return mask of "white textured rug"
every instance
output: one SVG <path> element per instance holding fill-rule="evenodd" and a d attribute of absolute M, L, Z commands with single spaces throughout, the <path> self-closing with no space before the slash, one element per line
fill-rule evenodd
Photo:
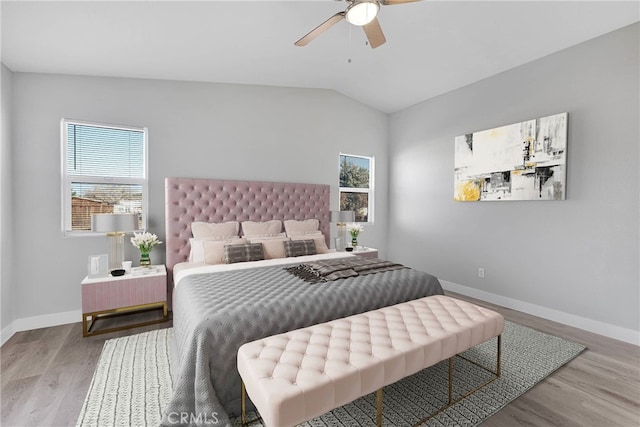
<path fill-rule="evenodd" d="M 77 426 L 157 426 L 162 418 L 162 411 L 171 397 L 172 379 L 169 345 L 173 333 L 173 329 L 164 329 L 106 341 L 93 379 L 78 420 Z M 502 377 L 430 420 L 426 426 L 476 426 L 582 352 L 584 346 L 510 322 L 505 322 L 502 352 Z M 448 364 L 446 361 L 384 388 L 384 426 L 400 426 L 411 425 L 443 406 L 447 398 L 447 380 Z M 306 423 L 306 427 L 327 426 L 346 427 L 375 425 L 375 395 L 371 394 Z M 460 358 L 456 358 L 454 372 L 454 392 L 466 392 L 489 378 L 487 372 Z M 493 369 L 495 365 L 496 346 L 495 339 L 466 352 L 465 356 Z M 234 425 L 240 425 L 239 420 L 234 420 Z"/>
<path fill-rule="evenodd" d="M 105 343 L 80 415 L 77 422 L 77 426 L 158 426 L 162 418 L 162 413 L 171 396 L 173 387 L 170 350 L 173 330 L 169 328 L 109 340 Z"/>

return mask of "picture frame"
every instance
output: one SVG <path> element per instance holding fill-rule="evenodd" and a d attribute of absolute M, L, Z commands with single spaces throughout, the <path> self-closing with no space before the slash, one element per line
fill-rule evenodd
<path fill-rule="evenodd" d="M 566 163 L 568 131 L 567 132 L 568 112 L 529 120 L 522 122 L 458 136 L 455 140 L 454 189 L 454 200 L 459 201 L 566 200 Z"/>

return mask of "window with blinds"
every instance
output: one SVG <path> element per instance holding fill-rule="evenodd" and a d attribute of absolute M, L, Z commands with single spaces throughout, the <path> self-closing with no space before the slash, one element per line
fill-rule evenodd
<path fill-rule="evenodd" d="M 63 228 L 66 234 L 78 234 L 91 231 L 91 216 L 96 213 L 138 213 L 139 228 L 146 229 L 147 185 L 147 128 L 106 125 L 62 119 L 62 126 Z"/>
<path fill-rule="evenodd" d="M 373 170 L 374 157 L 343 154 L 339 155 L 340 170 L 339 168 L 339 211 L 355 211 L 355 222 L 373 222 L 374 175 Z"/>

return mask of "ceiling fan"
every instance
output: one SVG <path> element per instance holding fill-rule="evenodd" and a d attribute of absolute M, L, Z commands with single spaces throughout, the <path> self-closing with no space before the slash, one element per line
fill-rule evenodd
<path fill-rule="evenodd" d="M 381 5 L 393 5 L 421 1 L 419 0 L 345 0 L 349 4 L 346 10 L 337 13 L 325 21 L 294 43 L 297 46 L 305 46 L 314 39 L 335 24 L 343 19 L 353 25 L 362 27 L 372 48 L 375 48 L 387 42 L 377 17 Z"/>

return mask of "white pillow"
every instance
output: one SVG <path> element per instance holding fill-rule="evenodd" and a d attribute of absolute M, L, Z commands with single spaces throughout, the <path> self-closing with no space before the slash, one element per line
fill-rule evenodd
<path fill-rule="evenodd" d="M 249 243 L 262 243 L 264 255 L 265 259 L 269 259 L 284 258 L 286 257 L 285 253 L 284 242 L 291 240 L 286 237 L 268 237 L 266 238 L 248 238 Z"/>
<path fill-rule="evenodd" d="M 319 219 L 309 219 L 300 221 L 298 220 L 285 220 L 284 223 L 285 231 L 288 237 L 297 235 L 308 234 L 318 232 L 319 228 Z"/>
<path fill-rule="evenodd" d="M 292 241 L 307 240 L 314 240 L 316 247 L 316 252 L 319 254 L 324 254 L 329 252 L 329 248 L 327 246 L 325 238 L 321 231 L 313 233 L 303 234 L 289 237 Z"/>
<path fill-rule="evenodd" d="M 282 233 L 282 222 L 279 220 L 271 220 L 263 222 L 246 221 L 242 222 L 242 231 L 244 237 L 275 237 Z"/>
<path fill-rule="evenodd" d="M 226 238 L 237 237 L 239 233 L 239 223 L 236 221 L 228 221 L 230 222 L 218 223 L 194 222 L 191 225 L 192 236 L 197 239 L 214 239 L 221 240 Z"/>
<path fill-rule="evenodd" d="M 206 263 L 206 259 L 205 242 L 220 242 L 223 248 L 225 244 L 236 244 L 236 242 L 241 241 L 241 243 L 246 243 L 246 240 L 240 238 L 236 236 L 235 237 L 224 239 L 203 239 L 189 238 L 190 246 L 191 246 L 190 251 L 189 257 L 188 259 L 189 263 L 198 263 L 196 264 Z"/>
<path fill-rule="evenodd" d="M 205 240 L 204 243 L 205 264 L 225 264 L 225 245 L 239 245 L 248 243 L 246 239 L 241 238 L 237 238 L 230 241 L 219 241 Z"/>

